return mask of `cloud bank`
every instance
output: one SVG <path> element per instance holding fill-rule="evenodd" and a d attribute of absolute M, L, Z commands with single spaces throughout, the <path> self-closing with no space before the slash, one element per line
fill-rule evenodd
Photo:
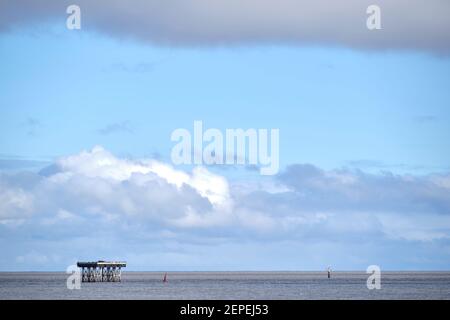
<path fill-rule="evenodd" d="M 416 0 L 346 0 L 340 1 L 276 0 L 173 0 L 169 1 L 135 0 L 131 1 L 117 0 L 101 0 L 95 1 L 79 0 L 75 3 L 81 7 L 82 17 L 82 30 L 90 31 L 95 30 L 117 37 L 134 38 L 148 43 L 179 46 L 202 46 L 270 44 L 341 46 L 366 50 L 415 49 L 441 54 L 448 54 L 450 49 L 450 18 L 450 5 L 449 1 L 435 0 L 428 1 Z M 65 24 L 66 8 L 74 1 L 28 0 L 7 0 L 0 3 L 0 30 L 9 30 L 19 26 L 57 20 Z M 368 5 L 377 4 L 381 9 L 381 30 L 371 31 L 366 28 L 367 12 Z"/>
<path fill-rule="evenodd" d="M 311 165 L 298 164 L 289 167 L 276 178 L 263 178 L 252 181 L 231 181 L 200 166 L 187 173 L 154 159 L 135 160 L 118 158 L 100 146 L 91 150 L 61 158 L 39 173 L 26 172 L 0 173 L 0 245 L 5 258 L 0 265 L 0 269 L 25 268 L 42 264 L 43 269 L 66 264 L 82 258 L 127 258 L 135 267 L 168 266 L 227 269 L 240 268 L 317 268 L 328 263 L 345 268 L 353 268 L 381 261 L 372 261 L 380 258 L 390 269 L 397 266 L 421 268 L 426 265 L 437 268 L 450 262 L 450 174 L 420 176 L 394 175 L 389 173 L 369 174 L 359 171 L 339 170 L 325 171 Z M 266 255 L 275 255 L 279 257 L 275 262 Z"/>

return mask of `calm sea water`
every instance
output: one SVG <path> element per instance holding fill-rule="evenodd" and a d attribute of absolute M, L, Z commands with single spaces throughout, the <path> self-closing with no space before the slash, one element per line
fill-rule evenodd
<path fill-rule="evenodd" d="M 366 284 L 367 274 L 360 272 L 334 272 L 332 279 L 327 279 L 326 273 L 322 272 L 178 272 L 168 273 L 168 283 L 162 283 L 163 272 L 123 272 L 121 283 L 82 283 L 81 290 L 69 290 L 66 286 L 67 273 L 13 273 L 1 272 L 0 277 L 0 299 L 450 299 L 450 272 L 382 272 L 381 290 L 368 290 Z"/>

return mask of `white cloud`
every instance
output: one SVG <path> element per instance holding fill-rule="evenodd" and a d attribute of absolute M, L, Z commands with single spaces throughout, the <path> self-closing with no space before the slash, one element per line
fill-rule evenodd
<path fill-rule="evenodd" d="M 60 159 L 55 163 L 63 171 L 49 178 L 53 181 L 61 181 L 65 179 L 69 179 L 75 175 L 79 175 L 91 178 L 98 178 L 120 182 L 129 180 L 137 184 L 145 185 L 146 182 L 160 178 L 166 182 L 175 185 L 179 190 L 184 185 L 190 186 L 202 196 L 206 198 L 214 205 L 225 205 L 229 200 L 228 182 L 223 177 L 213 174 L 206 169 L 201 167 L 196 167 L 191 175 L 182 171 L 176 170 L 171 166 L 155 160 L 132 161 L 115 157 L 111 153 L 99 146 L 95 146 L 91 151 L 84 151 L 79 154 L 66 157 Z M 138 177 L 132 179 L 133 174 Z"/>
<path fill-rule="evenodd" d="M 183 227 L 210 226 L 228 222 L 233 205 L 226 179 L 210 172 L 205 168 L 195 168 L 191 174 L 175 169 L 170 165 L 152 159 L 134 160 L 117 158 L 99 145 L 90 150 L 58 159 L 46 176 L 31 178 L 40 182 L 23 187 L 27 190 L 14 186 L 14 175 L 3 176 L 4 180 L 0 185 L 0 222 L 5 223 L 23 223 L 25 217 L 32 215 L 30 219 L 48 225 L 83 221 L 102 224 L 116 221 L 127 221 L 127 223 L 140 223 L 144 221 L 152 221 L 157 224 Z"/>
<path fill-rule="evenodd" d="M 198 246 L 227 245 L 232 246 L 242 242 L 274 245 L 286 241 L 304 246 L 314 246 L 325 243 L 347 244 L 349 248 L 355 245 L 412 243 L 419 242 L 437 246 L 450 239 L 450 195 L 447 184 L 448 175 L 411 176 L 386 174 L 368 174 L 360 171 L 338 170 L 325 171 L 311 165 L 292 165 L 276 178 L 231 182 L 225 177 L 211 172 L 206 167 L 198 167 L 189 172 L 179 170 L 168 164 L 151 159 L 128 159 L 118 158 L 98 145 L 91 150 L 64 157 L 56 161 L 50 170 L 42 170 L 46 174 L 20 173 L 0 173 L 0 236 L 4 240 L 0 248 L 22 256 L 17 262 L 24 262 L 29 252 L 57 251 L 62 260 L 90 253 L 95 255 L 102 253 L 105 258 L 121 248 L 132 255 L 139 256 L 159 245 L 176 251 L 167 255 L 186 256 L 183 247 L 192 250 Z M 54 263 L 51 259 L 45 261 L 41 259 L 41 263 Z M 71 252 L 64 253 L 65 248 L 71 248 Z"/>
<path fill-rule="evenodd" d="M 286 236 L 285 231 L 308 230 L 333 233 L 368 230 L 365 221 L 373 225 L 373 230 L 392 234 L 393 229 L 382 223 L 388 219 L 409 219 L 408 235 L 415 228 L 431 233 L 441 235 L 443 231 L 435 233 L 427 226 L 425 221 L 415 222 L 417 217 L 434 217 L 429 221 L 436 221 L 440 215 L 448 215 L 450 211 L 450 197 L 448 191 L 446 174 L 423 177 L 366 174 L 360 171 L 348 171 L 344 170 L 324 171 L 310 165 L 296 165 L 289 167 L 274 181 L 247 182 L 239 181 L 230 185 L 225 177 L 212 173 L 204 167 L 196 167 L 190 173 L 176 169 L 171 165 L 152 159 L 121 159 L 99 146 L 91 150 L 60 158 L 54 163 L 52 172 L 29 186 L 18 186 L 10 183 L 15 175 L 10 175 L 0 186 L 0 218 L 3 223 L 13 221 L 22 222 L 31 216 L 48 224 L 97 220 L 105 222 L 124 221 L 131 224 L 136 222 L 187 228 L 198 227 L 238 228 Z M 406 234 L 404 239 L 412 239 Z"/>
<path fill-rule="evenodd" d="M 33 196 L 30 194 L 19 188 L 8 188 L 0 184 L 0 223 L 16 223 L 21 221 L 29 216 L 33 209 Z"/>

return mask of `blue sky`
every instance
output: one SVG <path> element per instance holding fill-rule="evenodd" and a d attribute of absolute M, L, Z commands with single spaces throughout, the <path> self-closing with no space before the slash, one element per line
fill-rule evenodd
<path fill-rule="evenodd" d="M 135 156 L 145 156 L 155 152 L 167 157 L 172 146 L 168 138 L 174 129 L 180 127 L 192 129 L 194 119 L 203 120 L 205 127 L 228 128 L 281 128 L 282 163 L 307 162 L 330 168 L 345 166 L 350 162 L 368 160 L 394 166 L 393 170 L 430 172 L 448 170 L 450 112 L 448 108 L 450 94 L 447 88 L 450 76 L 450 61 L 446 58 L 418 52 L 363 52 L 342 48 L 272 46 L 220 48 L 162 48 L 125 40 L 119 41 L 101 35 L 54 28 L 45 33 L 32 36 L 29 30 L 3 35 L 0 41 L 3 76 L 0 81 L 4 91 L 1 97 L 2 111 L 2 152 L 11 155 L 49 159 L 100 144 L 117 153 Z M 131 132 L 101 134 L 100 130 L 115 124 L 126 126 Z M 30 136 L 29 121 L 36 122 Z M 16 92 L 19 86 L 26 94 Z"/>
<path fill-rule="evenodd" d="M 0 200 L 0 247 L 6 260 L 0 260 L 0 270 L 61 270 L 77 259 L 126 258 L 135 270 L 218 270 L 323 269 L 330 265 L 338 269 L 362 269 L 371 264 L 379 264 L 387 269 L 448 269 L 450 262 L 450 107 L 450 56 L 434 48 L 386 47 L 371 49 L 325 40 L 314 44 L 288 41 L 242 41 L 237 44 L 205 44 L 193 37 L 195 43 L 167 44 L 148 40 L 145 33 L 133 35 L 133 30 L 107 30 L 101 25 L 89 26 L 90 17 L 80 30 L 67 30 L 63 15 L 53 20 L 37 16 L 35 24 L 13 22 L 15 27 L 0 33 Z M 194 120 L 202 120 L 206 128 L 279 128 L 281 173 L 277 176 L 266 178 L 244 168 L 206 168 L 207 172 L 191 172 L 192 168 L 174 167 L 170 169 L 187 175 L 183 180 L 186 187 L 174 186 L 153 161 L 170 166 L 171 132 L 178 128 L 192 129 Z M 207 195 L 211 192 L 225 199 L 217 202 Z M 178 35 L 163 35 L 171 39 L 178 42 Z M 98 224 L 100 232 L 95 232 L 90 224 Z M 86 252 L 85 244 L 97 243 Z M 160 208 L 158 213 L 144 206 Z M 167 195 L 160 201 L 157 194 Z M 133 192 L 143 194 L 138 199 Z"/>

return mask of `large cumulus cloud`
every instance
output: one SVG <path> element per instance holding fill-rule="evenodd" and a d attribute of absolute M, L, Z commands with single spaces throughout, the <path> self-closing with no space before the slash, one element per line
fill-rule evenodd
<path fill-rule="evenodd" d="M 100 147 L 61 158 L 38 173 L 26 172 L 0 173 L 0 231 L 1 247 L 9 261 L 0 266 L 3 270 L 12 262 L 19 264 L 39 262 L 48 265 L 72 259 L 117 256 L 139 261 L 155 260 L 170 263 L 196 263 L 210 254 L 216 255 L 216 262 L 223 266 L 229 261 L 238 257 L 243 261 L 252 257 L 252 253 L 243 254 L 240 249 L 259 250 L 252 259 L 260 260 L 266 247 L 271 249 L 273 254 L 279 254 L 281 261 L 259 261 L 259 266 L 290 263 L 292 252 L 281 253 L 286 245 L 294 251 L 303 248 L 303 253 L 323 263 L 335 254 L 327 246 L 340 245 L 338 261 L 342 261 L 355 254 L 355 245 L 389 249 L 403 243 L 411 253 L 411 259 L 426 246 L 428 254 L 439 247 L 444 249 L 432 258 L 442 262 L 450 259 L 446 252 L 450 236 L 450 174 L 439 174 L 422 176 L 396 175 L 389 173 L 371 174 L 353 170 L 323 170 L 312 165 L 291 165 L 275 178 L 260 177 L 247 181 L 231 181 L 200 166 L 187 173 L 155 159 L 121 159 Z M 366 261 L 367 253 L 362 252 L 356 261 Z M 221 255 L 212 248 L 221 248 Z"/>
<path fill-rule="evenodd" d="M 203 168 L 197 168 L 190 174 L 174 169 L 169 165 L 153 160 L 134 161 L 117 158 L 102 147 L 95 147 L 89 151 L 84 151 L 79 154 L 61 158 L 38 174 L 30 173 L 26 176 L 19 174 L 3 176 L 1 197 L 5 199 L 2 205 L 2 222 L 8 223 L 15 219 L 21 219 L 25 212 L 31 212 L 34 219 L 48 221 L 48 218 L 56 219 L 60 216 L 63 220 L 69 217 L 77 217 L 85 219 L 120 220 L 134 219 L 138 221 L 150 221 L 184 226 L 190 223 L 213 223 L 212 219 L 226 213 L 230 207 L 229 188 L 227 182 L 224 178 L 213 174 Z M 200 219 L 200 215 L 209 215 L 213 218 Z"/>
<path fill-rule="evenodd" d="M 306 0 L 173 0 L 169 1 L 135 0 L 131 1 L 119 0 L 78 1 L 28 0 L 8 0 L 0 2 L 0 30 L 7 30 L 18 26 L 57 19 L 64 23 L 66 6 L 76 3 L 82 8 L 82 30 L 97 30 L 114 36 L 135 38 L 150 43 L 169 45 L 196 45 L 276 44 L 345 46 L 360 49 L 416 49 L 439 53 L 448 53 L 450 49 L 450 37 L 448 31 L 450 27 L 450 5 L 448 1 L 434 0 L 430 1 L 414 0 L 348 0 L 338 1 L 318 0 L 314 1 Z M 367 7 L 373 4 L 380 6 L 382 15 L 382 30 L 370 31 L 366 28 Z"/>

